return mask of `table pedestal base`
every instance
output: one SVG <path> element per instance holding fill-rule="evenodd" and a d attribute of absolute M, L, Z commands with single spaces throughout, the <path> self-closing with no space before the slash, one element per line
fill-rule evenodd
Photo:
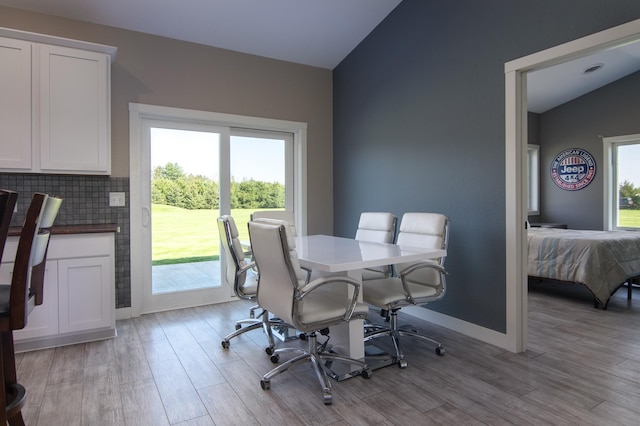
<path fill-rule="evenodd" d="M 370 370 L 375 370 L 398 363 L 396 357 L 378 347 L 372 344 L 365 344 L 365 361 Z M 354 369 L 354 365 L 338 362 L 327 361 L 325 364 L 326 370 L 330 377 L 338 381 L 344 380 L 361 375 L 361 369 Z"/>

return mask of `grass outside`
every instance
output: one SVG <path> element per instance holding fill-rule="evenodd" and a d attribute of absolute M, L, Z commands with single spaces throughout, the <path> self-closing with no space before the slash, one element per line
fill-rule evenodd
<path fill-rule="evenodd" d="M 152 204 L 153 227 L 152 248 L 152 265 L 179 263 L 187 263 L 219 259 L 219 238 L 216 219 L 220 213 L 216 210 L 188 210 L 169 206 Z M 255 209 L 233 209 L 231 213 L 237 225 L 241 241 L 249 241 L 248 230 L 246 225 Z M 620 209 L 619 214 L 620 226 L 640 229 L 640 210 Z"/>
<path fill-rule="evenodd" d="M 640 210 L 632 209 L 619 209 L 619 226 L 623 227 L 634 228 L 640 228 Z"/>
<path fill-rule="evenodd" d="M 156 265 L 195 262 L 219 259 L 219 235 L 217 225 L 218 210 L 190 210 L 164 205 L 152 204 L 152 264 Z M 247 223 L 250 219 L 250 215 L 258 209 L 235 209 L 230 212 L 237 225 L 241 241 L 249 241 Z"/>

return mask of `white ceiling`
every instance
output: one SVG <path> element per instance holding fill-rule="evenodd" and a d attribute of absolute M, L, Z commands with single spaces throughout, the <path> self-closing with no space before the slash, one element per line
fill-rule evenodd
<path fill-rule="evenodd" d="M 0 0 L 1 5 L 126 29 L 272 58 L 329 69 L 336 67 L 402 0 Z"/>
<path fill-rule="evenodd" d="M 0 0 L 1 5 L 157 35 L 297 63 L 328 69 L 336 67 L 402 0 L 148 0 Z M 541 113 L 636 71 L 640 70 L 640 43 L 636 43 L 528 74 L 528 98 L 530 111 Z M 584 69 L 595 63 L 604 63 L 600 71 L 587 75 L 581 74 Z"/>
<path fill-rule="evenodd" d="M 640 42 L 635 42 L 614 48 L 597 52 L 586 57 L 580 58 L 555 66 L 528 73 L 527 77 L 528 87 L 528 110 L 532 112 L 541 113 L 567 102 L 614 81 L 640 70 Z M 598 71 L 584 74 L 584 70 L 597 64 L 604 65 Z"/>

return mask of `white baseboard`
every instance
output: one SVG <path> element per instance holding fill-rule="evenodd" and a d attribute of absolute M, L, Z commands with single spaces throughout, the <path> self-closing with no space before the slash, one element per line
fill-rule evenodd
<path fill-rule="evenodd" d="M 415 317 L 435 324 L 457 332 L 467 336 L 508 350 L 506 334 L 502 333 L 471 323 L 452 317 L 418 306 L 402 307 L 402 312 L 409 314 Z"/>
<path fill-rule="evenodd" d="M 116 309 L 116 320 L 128 319 L 132 318 L 131 308 L 129 307 L 125 307 L 127 308 L 120 308 Z"/>

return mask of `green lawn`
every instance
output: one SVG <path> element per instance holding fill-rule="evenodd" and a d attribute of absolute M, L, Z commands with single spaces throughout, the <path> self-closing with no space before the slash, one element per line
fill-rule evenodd
<path fill-rule="evenodd" d="M 619 226 L 626 227 L 640 228 L 640 210 L 633 209 L 619 209 Z"/>
<path fill-rule="evenodd" d="M 152 204 L 152 264 L 183 263 L 219 259 L 219 235 L 217 225 L 218 210 L 189 210 L 163 205 Z M 237 225 L 241 240 L 249 241 L 247 224 L 254 209 L 233 209 L 231 213 Z"/>

